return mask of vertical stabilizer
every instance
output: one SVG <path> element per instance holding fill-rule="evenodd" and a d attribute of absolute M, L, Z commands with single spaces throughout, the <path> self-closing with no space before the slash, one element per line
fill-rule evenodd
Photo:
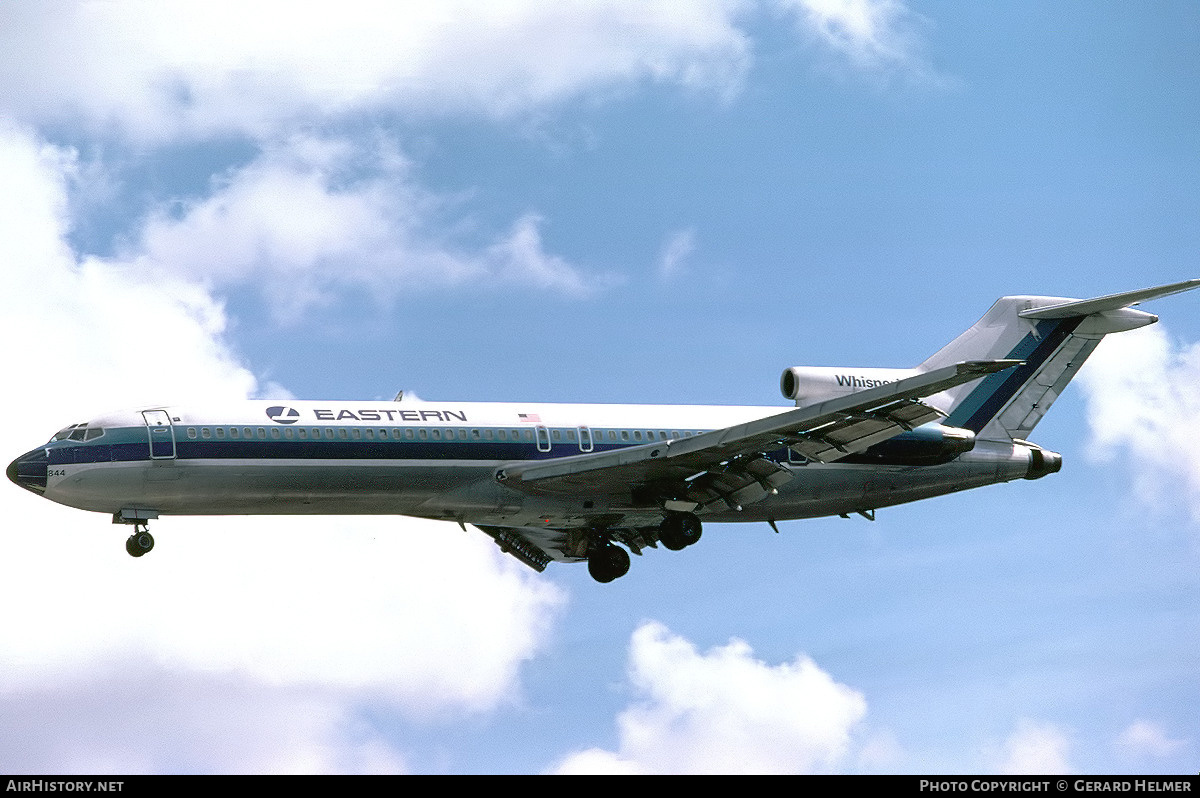
<path fill-rule="evenodd" d="M 929 400 L 950 414 L 943 423 L 971 430 L 982 440 L 1026 439 L 1105 335 L 1133 329 L 1157 322 L 1157 316 L 1128 307 L 1142 301 L 1200 287 L 1200 279 L 1086 300 L 1039 296 L 1012 296 L 999 299 L 977 323 L 918 367 L 922 372 L 960 361 L 986 359 L 1015 359 L 1024 361 L 1023 365 L 947 391 Z"/>

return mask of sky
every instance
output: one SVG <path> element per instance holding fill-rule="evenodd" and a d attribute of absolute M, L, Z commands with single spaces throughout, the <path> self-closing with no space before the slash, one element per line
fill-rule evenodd
<path fill-rule="evenodd" d="M 778 374 L 793 365 L 913 367 L 968 327 L 1002 294 L 1092 297 L 1200 276 L 1200 8 L 1190 2 L 951 3 L 892 0 L 694 0 L 690 2 L 168 2 L 43 2 L 0 5 L 0 363 L 0 450 L 7 461 L 47 440 L 55 430 L 117 408 L 247 398 L 390 399 L 401 389 L 439 400 L 781 405 Z M 1062 473 L 846 518 L 706 527 L 702 542 L 682 552 L 648 551 L 620 581 L 597 585 L 582 565 L 553 565 L 539 575 L 458 525 L 403 518 L 160 518 L 153 555 L 133 560 L 109 518 L 60 507 L 10 485 L 0 487 L 0 773 L 1195 773 L 1200 746 L 1200 454 L 1200 297 L 1186 293 L 1146 304 L 1163 322 L 1106 340 L 1033 436 L 1065 457 Z"/>

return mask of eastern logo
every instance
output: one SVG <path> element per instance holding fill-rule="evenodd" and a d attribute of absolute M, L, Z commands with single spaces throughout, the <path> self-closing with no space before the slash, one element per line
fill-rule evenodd
<path fill-rule="evenodd" d="M 284 406 L 273 406 L 266 409 L 266 414 L 272 421 L 282 424 L 294 424 L 299 420 L 300 414 L 296 409 Z"/>

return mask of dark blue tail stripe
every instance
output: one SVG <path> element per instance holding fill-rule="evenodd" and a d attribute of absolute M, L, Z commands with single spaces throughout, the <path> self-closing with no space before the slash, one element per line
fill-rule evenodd
<path fill-rule="evenodd" d="M 1034 375 L 1061 346 L 1079 325 L 1083 317 L 1040 321 L 1033 332 L 1026 335 L 1006 357 L 1025 361 L 1023 365 L 988 376 L 954 409 L 944 422 L 948 425 L 968 429 L 980 433 L 984 427 Z"/>

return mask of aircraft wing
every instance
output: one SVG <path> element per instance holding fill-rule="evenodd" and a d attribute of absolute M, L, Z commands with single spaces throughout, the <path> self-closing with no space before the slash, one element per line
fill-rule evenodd
<path fill-rule="evenodd" d="M 946 415 L 920 399 L 1020 364 L 1018 360 L 991 360 L 958 363 L 898 381 L 697 436 L 539 462 L 514 463 L 499 470 L 496 477 L 510 487 L 534 493 L 583 496 L 633 490 L 653 494 L 652 501 L 663 501 L 667 509 L 689 510 L 718 502 L 737 507 L 765 497 L 769 492 L 791 478 L 791 472 L 762 455 L 788 446 L 811 461 L 832 462 Z"/>

